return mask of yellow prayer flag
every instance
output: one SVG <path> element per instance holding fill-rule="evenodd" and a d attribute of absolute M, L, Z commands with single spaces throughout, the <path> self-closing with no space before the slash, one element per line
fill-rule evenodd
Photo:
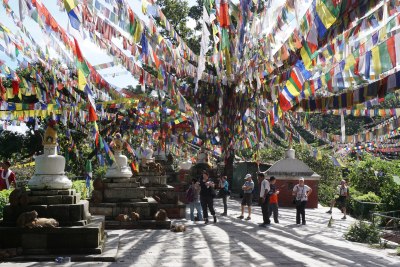
<path fill-rule="evenodd" d="M 81 69 L 78 69 L 78 89 L 82 91 L 84 91 L 84 89 L 87 83 L 85 76 L 85 75 Z"/>
<path fill-rule="evenodd" d="M 336 20 L 336 17 L 334 17 L 322 0 L 317 0 L 316 6 L 316 10 L 319 17 L 324 25 L 326 29 L 329 29 Z"/>

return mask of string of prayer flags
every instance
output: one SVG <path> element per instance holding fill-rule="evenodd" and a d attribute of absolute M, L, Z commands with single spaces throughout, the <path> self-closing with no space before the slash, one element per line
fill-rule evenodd
<path fill-rule="evenodd" d="M 64 0 L 64 5 L 69 18 L 70 23 L 73 28 L 79 31 L 81 18 L 80 18 L 79 14 L 78 5 L 78 1 L 76 0 Z"/>

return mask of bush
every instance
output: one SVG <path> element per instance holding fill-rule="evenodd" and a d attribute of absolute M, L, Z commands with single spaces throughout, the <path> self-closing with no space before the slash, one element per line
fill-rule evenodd
<path fill-rule="evenodd" d="M 107 171 L 107 166 L 105 165 L 103 166 L 99 166 L 94 170 L 93 175 L 93 179 L 100 178 L 104 178 Z"/>
<path fill-rule="evenodd" d="M 367 192 L 369 193 L 357 196 L 352 196 L 351 201 L 350 199 L 351 205 L 351 213 L 355 216 L 363 218 L 368 218 L 369 220 L 371 212 L 374 211 L 379 210 L 380 206 L 381 205 L 373 204 L 374 203 L 381 203 L 381 198 L 374 193 L 372 192 Z M 364 203 L 367 202 L 369 203 Z"/>
<path fill-rule="evenodd" d="M 4 190 L 0 191 L 0 218 L 3 218 L 3 212 L 4 208 L 9 202 L 9 196 L 13 190 L 13 189 L 9 190 Z"/>
<path fill-rule="evenodd" d="M 379 230 L 374 226 L 376 225 L 371 224 L 361 221 L 359 221 L 350 226 L 348 232 L 344 234 L 345 239 L 354 242 L 367 243 L 372 244 L 379 243 L 380 239 L 380 235 Z"/>
<path fill-rule="evenodd" d="M 90 195 L 88 196 L 88 191 L 86 185 L 86 181 L 84 180 L 76 180 L 78 181 L 73 181 L 72 188 L 76 190 L 76 192 L 81 194 L 81 198 L 84 199 L 88 198 L 86 197 L 90 197 Z M 91 193 L 93 190 L 92 180 L 90 183 L 89 193 Z"/>
<path fill-rule="evenodd" d="M 387 211 L 400 210 L 400 185 L 394 184 L 387 184 L 389 185 L 385 185 L 382 191 L 381 195 L 382 199 L 382 203 L 385 203 L 385 210 Z"/>

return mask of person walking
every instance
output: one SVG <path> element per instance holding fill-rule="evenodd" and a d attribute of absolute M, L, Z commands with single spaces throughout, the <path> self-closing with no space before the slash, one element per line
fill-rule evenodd
<path fill-rule="evenodd" d="M 269 180 L 265 177 L 264 173 L 259 172 L 258 175 L 259 180 L 263 180 L 261 181 L 260 192 L 260 201 L 263 218 L 263 222 L 258 226 L 262 227 L 265 227 L 270 224 L 269 207 L 269 198 L 270 184 Z"/>
<path fill-rule="evenodd" d="M 223 216 L 227 216 L 227 199 L 229 195 L 229 184 L 227 180 L 227 176 L 222 176 L 219 183 L 219 187 L 220 189 L 219 194 L 223 201 L 224 211 L 224 212 L 219 215 Z"/>
<path fill-rule="evenodd" d="M 273 213 L 274 222 L 276 223 L 279 223 L 278 216 L 278 199 L 279 189 L 277 189 L 275 184 L 276 182 L 276 178 L 273 176 L 271 176 L 269 182 L 270 182 L 269 201 L 269 217 L 268 215 L 269 219 Z"/>
<path fill-rule="evenodd" d="M 337 186 L 337 195 L 331 202 L 330 210 L 326 212 L 330 214 L 331 214 L 333 206 L 337 203 L 339 204 L 339 207 L 342 211 L 344 215 L 342 218 L 342 219 L 346 219 L 346 208 L 347 200 L 349 189 L 347 185 L 345 180 L 342 180 L 340 184 L 340 185 Z"/>
<path fill-rule="evenodd" d="M 248 208 L 248 218 L 247 216 L 246 220 L 251 220 L 251 214 L 252 198 L 252 194 L 254 187 L 254 181 L 253 183 L 251 174 L 247 174 L 245 177 L 245 181 L 246 180 L 243 186 L 242 187 L 242 191 L 243 189 L 244 193 L 241 205 L 241 215 L 236 218 L 243 219 L 244 217 L 244 207 L 247 206 Z"/>
<path fill-rule="evenodd" d="M 312 193 L 312 189 L 308 186 L 304 184 L 304 179 L 302 176 L 299 180 L 299 184 L 298 184 L 294 186 L 292 195 L 295 196 L 296 212 L 296 224 L 300 224 L 300 215 L 301 217 L 302 226 L 306 224 L 305 215 L 305 207 L 307 203 L 309 195 Z"/>
<path fill-rule="evenodd" d="M 204 218 L 205 224 L 208 224 L 208 214 L 207 207 L 210 211 L 210 212 L 214 219 L 214 223 L 218 222 L 217 221 L 213 204 L 213 200 L 214 196 L 215 196 L 214 191 L 215 184 L 209 179 L 209 175 L 207 171 L 205 169 L 202 174 L 202 178 L 200 181 L 200 188 L 201 186 L 200 195 L 200 201 L 203 212 L 203 216 Z"/>
<path fill-rule="evenodd" d="M 5 161 L 1 163 L 0 162 L 0 167 L 3 169 L 0 169 L 0 191 L 2 190 L 9 189 L 12 187 L 16 188 L 16 180 L 15 173 L 10 169 L 9 168 L 11 167 L 11 163 L 9 161 Z"/>
<path fill-rule="evenodd" d="M 190 213 L 190 217 L 191 221 L 196 221 L 194 214 L 194 209 L 196 209 L 197 213 L 197 218 L 198 222 L 203 220 L 202 210 L 200 202 L 200 190 L 201 192 L 200 184 L 196 178 L 192 178 L 192 183 L 189 188 L 186 194 L 186 198 L 188 203 L 189 203 Z"/>

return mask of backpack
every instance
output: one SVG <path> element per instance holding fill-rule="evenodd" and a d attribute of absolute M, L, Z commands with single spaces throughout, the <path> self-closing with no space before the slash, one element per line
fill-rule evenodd
<path fill-rule="evenodd" d="M 187 203 L 193 202 L 194 198 L 194 190 L 192 186 L 190 186 L 188 190 L 186 192 L 186 199 Z"/>

